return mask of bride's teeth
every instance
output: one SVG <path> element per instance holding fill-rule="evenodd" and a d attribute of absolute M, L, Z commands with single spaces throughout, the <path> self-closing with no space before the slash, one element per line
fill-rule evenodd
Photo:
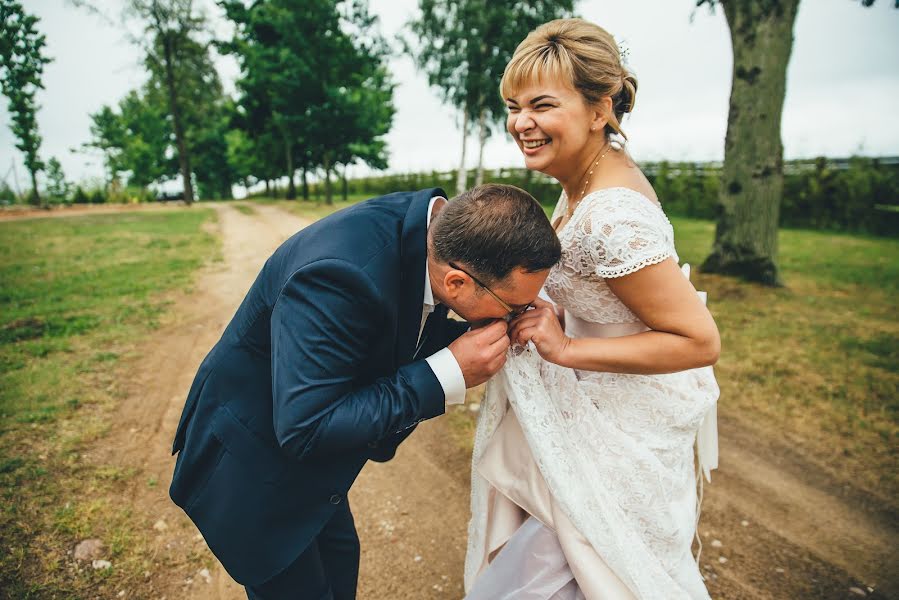
<path fill-rule="evenodd" d="M 536 148 L 546 144 L 548 140 L 524 140 L 523 143 L 524 147 L 530 149 Z"/>

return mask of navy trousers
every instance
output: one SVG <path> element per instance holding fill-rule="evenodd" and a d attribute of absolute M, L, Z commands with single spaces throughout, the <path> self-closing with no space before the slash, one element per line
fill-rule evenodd
<path fill-rule="evenodd" d="M 319 534 L 293 564 L 270 580 L 260 585 L 246 587 L 248 600 L 355 600 L 359 568 L 360 546 L 347 498 L 343 498 L 340 506 Z"/>

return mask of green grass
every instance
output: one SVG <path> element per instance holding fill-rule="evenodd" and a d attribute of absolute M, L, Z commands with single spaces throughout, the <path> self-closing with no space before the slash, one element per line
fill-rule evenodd
<path fill-rule="evenodd" d="M 131 540 L 133 527 L 127 506 L 116 501 L 117 493 L 133 473 L 92 466 L 79 459 L 83 448 L 107 432 L 109 411 L 117 403 L 114 369 L 120 357 L 132 351 L 139 339 L 154 328 L 167 305 L 167 293 L 189 287 L 195 269 L 218 254 L 218 240 L 202 227 L 215 217 L 212 210 L 195 207 L 190 210 L 143 212 L 0 222 L 0 252 L 4 258 L 0 268 L 0 495 L 0 598 L 84 597 L 110 574 L 89 569 L 77 576 L 68 570 L 66 552 L 82 537 L 103 531 L 115 563 Z"/>
<path fill-rule="evenodd" d="M 773 289 L 710 275 L 693 277 L 697 288 L 709 291 L 709 303 L 722 335 L 722 355 L 716 371 L 722 391 L 720 407 L 723 417 L 738 419 L 769 436 L 787 441 L 853 485 L 860 485 L 895 506 L 899 484 L 899 324 L 896 318 L 899 281 L 899 240 L 800 230 L 781 230 L 779 261 L 785 288 Z M 684 219 L 672 219 L 681 260 L 699 265 L 712 246 L 714 223 Z"/>

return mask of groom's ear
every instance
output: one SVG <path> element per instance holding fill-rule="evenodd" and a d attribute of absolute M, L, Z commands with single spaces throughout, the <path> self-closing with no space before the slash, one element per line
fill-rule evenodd
<path fill-rule="evenodd" d="M 471 281 L 470 277 L 461 271 L 450 267 L 448 271 L 445 274 L 443 280 L 444 287 L 446 294 L 452 298 L 457 297 Z"/>

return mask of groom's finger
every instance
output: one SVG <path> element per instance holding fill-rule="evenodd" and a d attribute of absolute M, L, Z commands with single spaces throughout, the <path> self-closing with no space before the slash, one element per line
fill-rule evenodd
<path fill-rule="evenodd" d="M 511 344 L 510 337 L 504 333 L 504 334 L 490 344 L 489 350 L 496 354 L 504 354 Z"/>
<path fill-rule="evenodd" d="M 475 331 L 474 335 L 478 336 L 488 345 L 492 344 L 501 338 L 506 336 L 508 325 L 504 320 L 497 320 L 490 324 Z"/>

